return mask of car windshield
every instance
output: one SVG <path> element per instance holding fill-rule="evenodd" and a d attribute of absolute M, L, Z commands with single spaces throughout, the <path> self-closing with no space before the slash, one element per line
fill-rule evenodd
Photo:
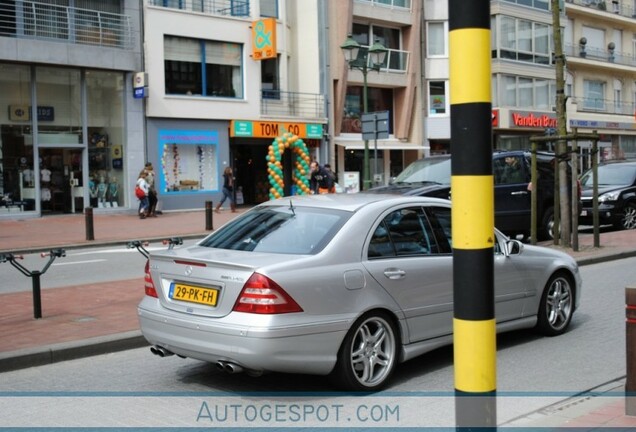
<path fill-rule="evenodd" d="M 633 184 L 636 176 L 636 167 L 632 165 L 626 165 L 617 164 L 613 165 L 602 165 L 598 167 L 598 185 L 629 185 Z M 581 184 L 584 186 L 592 187 L 593 183 L 593 173 L 591 169 L 581 177 Z"/>
<path fill-rule="evenodd" d="M 284 206 L 271 206 L 257 208 L 234 220 L 203 240 L 199 245 L 213 248 L 287 254 L 315 254 L 324 248 L 352 214 L 348 212 L 329 209 L 306 207 L 294 207 L 290 200 L 290 205 Z"/>
<path fill-rule="evenodd" d="M 393 183 L 397 184 L 412 183 L 423 183 L 428 182 L 442 184 L 450 184 L 451 174 L 451 158 L 430 158 L 416 161 L 412 163 L 403 171 L 397 176 Z"/>

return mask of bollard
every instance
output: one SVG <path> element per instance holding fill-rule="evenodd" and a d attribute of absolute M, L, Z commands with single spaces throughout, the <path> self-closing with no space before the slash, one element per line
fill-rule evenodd
<path fill-rule="evenodd" d="M 86 236 L 86 240 L 94 240 L 94 236 L 93 213 L 93 208 L 91 207 L 86 207 L 85 210 L 85 216 Z"/>
<path fill-rule="evenodd" d="M 32 278 L 32 286 L 33 300 L 34 318 L 38 319 L 42 318 L 41 290 L 40 277 L 45 273 L 56 258 L 65 256 L 65 249 L 54 249 L 47 253 L 40 253 L 41 257 L 49 257 L 49 260 L 42 270 L 36 270 L 30 271 L 16 261 L 19 259 L 23 259 L 23 256 L 11 254 L 0 254 L 0 263 L 7 262 L 7 261 L 24 275 Z"/>
<path fill-rule="evenodd" d="M 625 291 L 626 307 L 626 366 L 625 405 L 625 414 L 631 416 L 636 416 L 636 325 L 636 287 L 626 287 Z"/>
<path fill-rule="evenodd" d="M 213 230 L 212 216 L 213 214 L 213 202 L 211 201 L 207 201 L 206 200 L 205 205 L 206 230 Z"/>

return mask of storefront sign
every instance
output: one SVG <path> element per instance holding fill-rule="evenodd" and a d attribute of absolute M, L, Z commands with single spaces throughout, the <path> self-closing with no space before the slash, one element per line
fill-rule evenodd
<path fill-rule="evenodd" d="M 148 74 L 144 72 L 138 72 L 134 74 L 133 83 L 133 96 L 135 99 L 144 98 L 148 96 Z"/>
<path fill-rule="evenodd" d="M 300 138 L 321 139 L 323 135 L 323 124 L 317 124 L 296 123 L 280 122 L 243 121 L 235 120 L 231 122 L 230 137 L 271 138 L 275 138 L 281 136 L 287 132 L 297 135 Z"/>
<path fill-rule="evenodd" d="M 607 122 L 603 121 L 581 120 L 570 120 L 569 124 L 572 127 L 593 128 L 606 129 L 612 129 L 633 130 L 636 128 L 636 124 L 632 123 L 620 122 Z"/>
<path fill-rule="evenodd" d="M 26 105 L 9 105 L 9 119 L 12 121 L 31 121 L 31 107 Z M 38 121 L 54 121 L 54 107 L 50 106 L 37 106 L 37 115 Z"/>
<path fill-rule="evenodd" d="M 557 128 L 557 121 L 556 117 L 547 114 L 522 112 L 515 112 L 513 111 L 510 113 L 511 117 L 511 127 L 540 128 Z"/>
<path fill-rule="evenodd" d="M 252 22 L 252 57 L 254 60 L 275 59 L 277 55 L 276 46 L 276 18 L 265 18 Z"/>

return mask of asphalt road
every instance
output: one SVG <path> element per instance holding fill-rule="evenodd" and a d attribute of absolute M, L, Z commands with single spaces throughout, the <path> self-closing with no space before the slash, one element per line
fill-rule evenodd
<path fill-rule="evenodd" d="M 115 407 L 122 396 L 127 402 L 115 418 L 105 418 L 97 425 L 117 426 L 134 424 L 156 426 L 182 425 L 203 427 L 220 426 L 205 415 L 200 417 L 202 407 L 214 403 L 216 408 L 237 405 L 243 410 L 249 405 L 306 403 L 313 407 L 342 402 L 350 426 L 371 424 L 350 416 L 360 410 L 360 403 L 379 407 L 378 416 L 387 415 L 384 425 L 397 427 L 407 425 L 454 427 L 452 348 L 443 348 L 400 365 L 388 390 L 371 396 L 352 399 L 336 394 L 324 377 L 299 375 L 271 374 L 256 378 L 243 374 L 229 375 L 218 372 L 213 365 L 178 357 L 158 358 L 143 348 L 0 374 L 0 393 L 5 397 L 4 410 L 0 411 L 0 424 L 14 424 L 23 406 L 28 406 L 32 392 L 42 400 L 57 402 L 60 396 L 80 398 L 72 404 L 47 407 L 43 401 L 40 406 L 42 420 L 67 425 L 76 412 L 82 412 L 81 420 L 90 419 L 90 412 L 101 413 L 102 406 Z M 497 358 L 498 422 L 503 423 L 597 387 L 612 386 L 626 374 L 624 287 L 636 283 L 636 257 L 622 260 L 586 266 L 581 269 L 584 283 L 582 305 L 575 315 L 570 331 L 561 336 L 551 338 L 538 336 L 532 331 L 513 332 L 499 336 Z M 26 392 L 27 397 L 11 398 L 12 392 Z M 305 419 L 294 426 L 300 427 L 314 424 Z M 252 422 L 251 426 L 276 426 L 275 424 Z M 401 421 L 394 418 L 396 405 L 401 412 Z M 228 423 L 226 419 L 222 426 L 240 426 L 246 423 Z"/>

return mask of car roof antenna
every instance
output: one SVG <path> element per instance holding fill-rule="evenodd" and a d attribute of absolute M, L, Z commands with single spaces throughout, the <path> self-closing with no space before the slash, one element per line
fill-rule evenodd
<path fill-rule="evenodd" d="M 295 217 L 295 207 L 294 209 L 292 201 L 290 198 L 289 202 L 290 206 L 289 208 Z"/>

